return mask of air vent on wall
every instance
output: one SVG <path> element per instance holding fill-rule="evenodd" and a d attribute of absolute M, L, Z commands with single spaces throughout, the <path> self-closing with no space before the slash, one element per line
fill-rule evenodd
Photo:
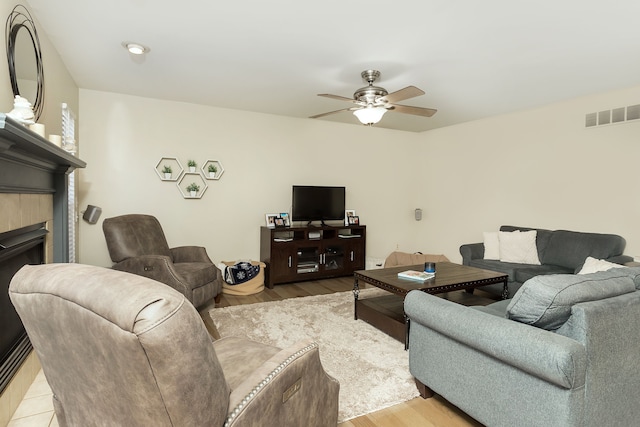
<path fill-rule="evenodd" d="M 631 121 L 640 119 L 640 104 L 631 106 L 616 108 L 611 110 L 607 110 L 585 114 L 585 126 L 587 128 Z"/>

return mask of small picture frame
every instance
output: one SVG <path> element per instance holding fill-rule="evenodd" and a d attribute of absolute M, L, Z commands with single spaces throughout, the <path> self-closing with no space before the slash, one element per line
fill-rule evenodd
<path fill-rule="evenodd" d="M 278 216 L 274 219 L 275 228 L 285 227 L 285 224 L 284 219 Z"/>
<path fill-rule="evenodd" d="M 347 225 L 359 225 L 359 217 L 354 215 L 353 216 L 349 216 L 348 219 L 349 224 Z"/>
<path fill-rule="evenodd" d="M 269 228 L 275 228 L 276 224 L 275 223 L 275 219 L 278 218 L 279 218 L 279 214 L 270 213 L 272 214 L 267 214 L 265 215 L 266 225 Z"/>
<path fill-rule="evenodd" d="M 280 213 L 280 219 L 281 217 L 284 221 L 284 226 L 286 227 L 290 227 L 291 224 L 289 214 L 285 212 L 286 213 Z"/>
<path fill-rule="evenodd" d="M 349 218 L 355 216 L 356 213 L 355 210 L 345 210 L 345 214 L 344 223 L 346 225 L 350 225 L 351 223 Z"/>

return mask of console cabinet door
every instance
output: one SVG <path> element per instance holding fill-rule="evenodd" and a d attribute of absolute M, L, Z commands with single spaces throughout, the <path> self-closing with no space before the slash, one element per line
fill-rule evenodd
<path fill-rule="evenodd" d="M 348 268 L 352 271 L 362 270 L 365 269 L 365 256 L 364 239 L 355 239 L 349 242 L 348 246 L 346 249 L 346 256 Z"/>
<path fill-rule="evenodd" d="M 270 283 L 284 282 L 295 279 L 296 273 L 296 250 L 295 246 L 289 244 L 283 243 L 282 244 L 274 243 L 271 249 L 271 261 L 269 265 L 270 271 Z"/>

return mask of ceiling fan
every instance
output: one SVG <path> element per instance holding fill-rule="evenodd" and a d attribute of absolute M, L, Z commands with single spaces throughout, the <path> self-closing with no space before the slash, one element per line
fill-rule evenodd
<path fill-rule="evenodd" d="M 379 122 L 384 114 L 388 111 L 392 111 L 426 117 L 431 117 L 438 111 L 434 109 L 394 104 L 397 102 L 426 94 L 425 92 L 414 86 L 409 86 L 389 94 L 384 88 L 372 85 L 380 77 L 381 73 L 376 70 L 366 70 L 361 73 L 362 78 L 368 82 L 368 86 L 359 89 L 353 94 L 353 99 L 337 95 L 325 94 L 317 94 L 320 96 L 355 103 L 357 106 L 319 114 L 309 118 L 317 118 L 345 111 L 353 111 L 353 113 L 364 125 L 372 125 Z"/>

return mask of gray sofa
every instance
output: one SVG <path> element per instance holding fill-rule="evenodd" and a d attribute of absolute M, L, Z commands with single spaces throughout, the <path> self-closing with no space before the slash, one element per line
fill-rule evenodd
<path fill-rule="evenodd" d="M 572 426 L 636 425 L 640 419 L 640 363 L 637 355 L 640 336 L 640 286 L 640 268 L 621 268 L 585 275 L 558 275 L 538 276 L 528 281 L 512 299 L 500 301 L 486 307 L 468 307 L 418 291 L 409 292 L 405 300 L 405 312 L 410 320 L 409 357 L 410 370 L 423 397 L 429 397 L 437 393 L 486 426 Z"/>
<path fill-rule="evenodd" d="M 497 260 L 484 260 L 484 246 L 482 242 L 461 245 L 459 250 L 464 265 L 505 273 L 509 276 L 508 283 L 509 295 L 513 296 L 525 281 L 538 275 L 559 274 L 573 274 L 580 270 L 587 257 L 606 260 L 613 263 L 622 264 L 633 261 L 633 257 L 622 255 L 626 244 L 625 239 L 618 235 L 580 232 L 561 230 L 554 231 L 542 229 L 502 225 L 500 231 L 512 232 L 517 230 L 524 231 L 537 230 L 536 240 L 538 255 L 541 265 L 510 263 Z M 500 296 L 503 290 L 502 284 L 497 285 L 490 285 L 479 288 Z"/>

